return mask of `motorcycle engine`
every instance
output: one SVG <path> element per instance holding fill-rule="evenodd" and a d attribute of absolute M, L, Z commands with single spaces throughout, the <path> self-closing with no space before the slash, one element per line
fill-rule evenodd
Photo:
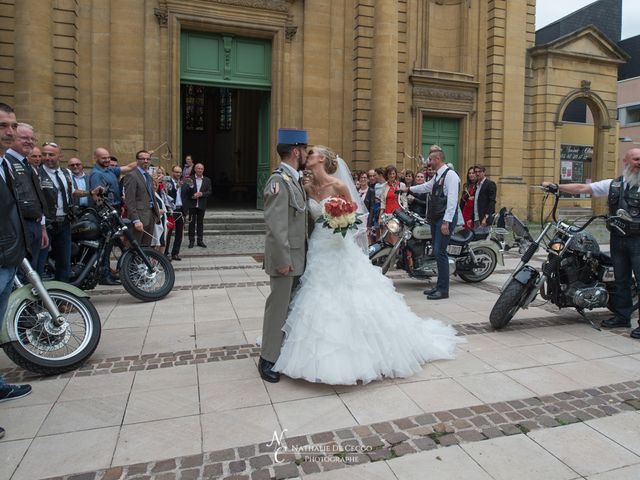
<path fill-rule="evenodd" d="M 592 286 L 587 286 L 578 282 L 577 284 L 573 285 L 565 292 L 565 296 L 572 300 L 572 305 L 578 308 L 589 309 L 604 307 L 606 307 L 609 296 L 606 287 L 602 284 L 596 284 Z"/>

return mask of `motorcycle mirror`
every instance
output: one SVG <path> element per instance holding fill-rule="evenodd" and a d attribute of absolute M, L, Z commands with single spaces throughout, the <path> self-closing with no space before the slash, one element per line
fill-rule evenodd
<path fill-rule="evenodd" d="M 622 209 L 618 209 L 616 212 L 616 216 L 617 216 L 623 220 L 631 222 L 633 220 L 631 216 L 626 210 Z"/>

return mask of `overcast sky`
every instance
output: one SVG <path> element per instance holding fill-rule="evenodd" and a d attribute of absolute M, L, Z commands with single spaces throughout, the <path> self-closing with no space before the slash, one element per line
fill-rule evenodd
<path fill-rule="evenodd" d="M 536 0 L 536 29 L 543 27 L 585 6 L 594 2 L 594 0 Z M 622 39 L 634 36 L 640 34 L 640 0 L 623 0 L 622 21 Z"/>

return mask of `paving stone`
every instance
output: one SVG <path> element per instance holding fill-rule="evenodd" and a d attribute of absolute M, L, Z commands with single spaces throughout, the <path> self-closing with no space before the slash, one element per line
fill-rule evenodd
<path fill-rule="evenodd" d="M 357 454 L 349 453 L 345 458 L 346 463 L 349 465 L 356 465 L 370 462 L 370 458 L 366 454 L 362 453 L 355 453 Z M 396 446 L 392 449 L 395 453 Z M 397 453 L 396 451 L 396 455 L 401 456 Z"/>
<path fill-rule="evenodd" d="M 320 433 L 314 434 L 311 437 L 312 443 L 319 444 L 330 442 L 330 441 L 334 440 L 334 436 L 333 432 L 324 432 Z"/>
<path fill-rule="evenodd" d="M 175 459 L 171 459 L 169 460 L 165 460 L 157 462 L 156 462 L 151 471 L 152 473 L 156 473 L 168 471 L 173 470 L 177 467 Z"/>
<path fill-rule="evenodd" d="M 496 411 L 501 413 L 509 411 L 512 411 L 513 409 L 508 403 L 504 402 L 500 402 L 492 404 L 491 403 L 492 408 Z"/>
<path fill-rule="evenodd" d="M 520 429 L 516 426 L 511 424 L 504 424 L 506 425 L 501 425 L 500 428 L 505 435 L 513 435 L 522 433 Z"/>
<path fill-rule="evenodd" d="M 87 473 L 84 473 L 71 476 L 68 480 L 93 480 L 95 477 L 95 473 L 91 472 Z"/>
<path fill-rule="evenodd" d="M 180 480 L 200 480 L 202 477 L 200 470 L 201 469 L 187 469 L 189 470 L 185 470 L 181 471 L 180 476 Z"/>
<path fill-rule="evenodd" d="M 221 463 L 217 463 L 213 464 L 210 464 L 205 466 L 203 472 L 203 476 L 206 478 L 214 478 L 218 476 L 222 475 L 223 469 L 223 464 Z"/>
<path fill-rule="evenodd" d="M 517 410 L 526 407 L 526 404 L 523 402 L 519 400 L 511 400 L 513 401 L 509 401 L 506 403 L 512 407 L 512 408 Z"/>
<path fill-rule="evenodd" d="M 434 413 L 434 416 L 441 422 L 445 422 L 450 421 L 455 419 L 455 417 L 450 413 L 446 411 L 440 411 L 442 412 L 438 412 Z"/>
<path fill-rule="evenodd" d="M 220 462 L 224 461 L 233 460 L 236 458 L 236 453 L 234 449 L 227 449 L 209 453 L 209 462 Z"/>
<path fill-rule="evenodd" d="M 406 443 L 400 443 L 402 444 L 395 445 L 392 449 L 393 453 L 398 457 L 416 452 L 416 449 L 411 446 L 410 444 Z"/>
<path fill-rule="evenodd" d="M 255 470 L 260 469 L 273 463 L 272 457 L 268 455 L 262 455 L 249 459 L 249 463 L 251 467 Z"/>
<path fill-rule="evenodd" d="M 344 440 L 348 439 L 352 439 L 355 436 L 353 431 L 349 429 L 343 429 L 337 431 L 336 434 L 339 438 Z"/>
<path fill-rule="evenodd" d="M 460 419 L 452 422 L 452 425 L 455 430 L 461 430 L 466 429 L 471 427 L 472 425 L 469 421 Z"/>
<path fill-rule="evenodd" d="M 294 463 L 290 463 L 283 465 L 279 465 L 274 468 L 275 479 L 278 480 L 295 477 L 299 476 L 298 466 Z"/>
<path fill-rule="evenodd" d="M 560 425 L 554 418 L 549 416 L 543 415 L 544 416 L 537 417 L 536 420 L 541 426 L 546 427 L 555 427 L 559 425 Z"/>
<path fill-rule="evenodd" d="M 487 405 L 476 405 L 469 408 L 475 413 L 478 414 L 483 414 L 488 413 L 493 411 L 492 408 Z"/>
<path fill-rule="evenodd" d="M 238 457 L 241 458 L 248 458 L 253 456 L 256 455 L 256 449 L 255 445 L 248 445 L 250 446 L 245 446 L 237 448 L 238 452 Z"/>
<path fill-rule="evenodd" d="M 246 464 L 244 460 L 240 460 L 238 461 L 233 461 L 229 463 L 229 471 L 232 473 L 240 473 L 246 470 Z"/>
<path fill-rule="evenodd" d="M 496 427 L 490 427 L 482 430 L 483 435 L 488 439 L 501 437 L 504 436 L 503 431 Z"/>
<path fill-rule="evenodd" d="M 392 424 L 388 422 L 385 422 L 381 423 L 377 423 L 372 425 L 372 428 L 379 434 L 389 434 L 394 432 L 394 429 Z"/>
<path fill-rule="evenodd" d="M 580 420 L 579 419 L 572 415 L 568 413 L 563 413 L 556 417 L 556 419 L 560 424 L 564 425 L 578 422 Z"/>
<path fill-rule="evenodd" d="M 271 479 L 271 475 L 269 471 L 267 470 L 260 470 L 252 472 L 251 476 L 251 480 L 269 480 Z"/>
<path fill-rule="evenodd" d="M 452 434 L 447 434 L 437 439 L 440 445 L 443 446 L 448 446 L 455 445 L 461 442 L 460 441 L 460 440 L 456 435 Z"/>
<path fill-rule="evenodd" d="M 424 451 L 433 449 L 437 447 L 436 443 L 432 438 L 428 437 L 421 437 L 423 438 L 414 439 L 413 441 L 414 445 L 418 448 L 418 450 Z"/>
<path fill-rule="evenodd" d="M 538 429 L 540 428 L 537 422 L 528 420 L 519 423 L 519 427 L 522 432 L 525 433 L 534 430 Z"/>
<path fill-rule="evenodd" d="M 365 446 L 375 448 L 384 446 L 384 442 L 380 437 L 376 436 L 370 436 L 362 439 L 362 444 Z"/>
<path fill-rule="evenodd" d="M 470 422 L 477 427 L 482 427 L 491 425 L 487 418 L 481 415 L 476 416 L 469 419 Z"/>
<path fill-rule="evenodd" d="M 420 415 L 416 417 L 415 418 L 416 423 L 420 425 L 429 425 L 434 424 L 438 422 L 434 415 L 430 414 L 426 414 L 424 415 Z"/>
<path fill-rule="evenodd" d="M 320 472 L 321 470 L 318 464 L 314 462 L 303 462 L 300 466 L 305 474 L 308 474 Z"/>
<path fill-rule="evenodd" d="M 395 432 L 397 433 L 391 433 L 383 436 L 383 439 L 390 444 L 393 445 L 403 442 L 409 438 L 406 434 L 399 432 Z"/>
<path fill-rule="evenodd" d="M 455 417 L 460 418 L 467 418 L 473 416 L 473 411 L 468 408 L 457 408 L 459 409 L 454 409 L 449 412 Z"/>
<path fill-rule="evenodd" d="M 139 464 L 135 464 L 128 466 L 127 471 L 127 475 L 129 476 L 143 474 L 147 473 L 150 464 L 146 463 L 137 463 Z"/>
<path fill-rule="evenodd" d="M 354 433 L 360 437 L 366 437 L 371 435 L 372 431 L 366 426 L 357 426 L 353 428 Z"/>
<path fill-rule="evenodd" d="M 383 449 L 374 450 L 370 452 L 367 453 L 372 462 L 390 459 L 392 456 L 392 452 L 390 448 L 381 448 Z"/>
<path fill-rule="evenodd" d="M 113 467 L 108 469 L 104 472 L 104 473 L 101 479 L 102 480 L 118 480 L 122 477 L 123 473 L 123 467 Z"/>
<path fill-rule="evenodd" d="M 402 430 L 406 430 L 417 426 L 418 424 L 415 422 L 410 418 L 405 418 L 407 419 L 402 419 L 394 420 L 393 422 L 398 428 Z"/>
<path fill-rule="evenodd" d="M 467 442 L 471 442 L 484 440 L 486 438 L 480 431 L 473 429 L 465 430 L 456 432 L 456 434 L 462 441 Z"/>

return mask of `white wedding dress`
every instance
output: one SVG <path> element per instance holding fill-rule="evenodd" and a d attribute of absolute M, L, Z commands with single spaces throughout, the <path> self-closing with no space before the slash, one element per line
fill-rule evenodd
<path fill-rule="evenodd" d="M 293 378 L 302 378 L 309 381 L 335 385 L 355 384 L 359 380 L 366 383 L 383 377 L 408 377 L 420 371 L 423 363 L 438 359 L 453 359 L 456 345 L 464 341 L 453 328 L 438 320 L 420 318 L 411 311 L 388 277 L 383 276 L 379 267 L 373 266 L 349 232 L 345 238 L 317 224 L 310 238 L 306 269 L 302 277 L 300 286 L 293 298 L 288 318 L 283 329 L 286 335 L 280 356 L 273 369 Z M 319 203 L 310 198 L 309 212 L 315 221 L 322 213 L 325 199 Z"/>

